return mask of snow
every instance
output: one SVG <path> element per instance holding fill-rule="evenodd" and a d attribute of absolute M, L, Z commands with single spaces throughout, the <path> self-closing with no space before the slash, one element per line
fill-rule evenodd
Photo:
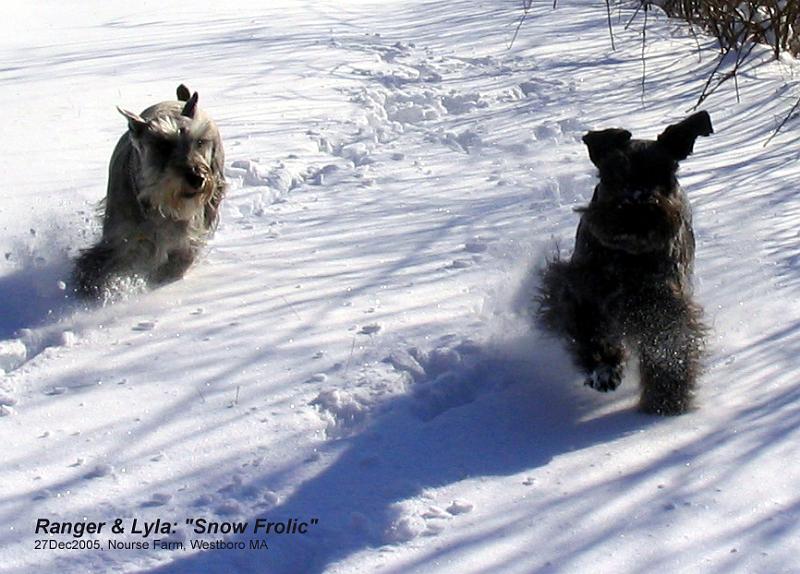
<path fill-rule="evenodd" d="M 589 128 L 624 127 L 648 139 L 688 113 L 715 64 L 714 41 L 649 14 L 645 95 L 641 95 L 641 14 L 627 31 L 628 10 L 614 16 L 617 51 L 611 51 L 603 3 L 535 3 L 512 48 L 507 48 L 520 15 L 519 3 L 415 0 L 296 3 L 244 1 L 229 9 L 213 2 L 65 3 L 40 0 L 33 9 L 9 8 L 0 24 L 0 104 L 6 115 L 0 167 L 8 180 L 0 212 L 0 386 L 0 422 L 4 463 L 0 468 L 0 572 L 460 572 L 793 572 L 800 549 L 800 468 L 800 283 L 797 139 L 793 119 L 767 147 L 763 144 L 797 97 L 796 62 L 770 62 L 766 47 L 739 78 L 739 97 L 728 83 L 705 102 L 717 133 L 699 141 L 679 176 L 693 203 L 697 237 L 696 290 L 713 330 L 697 411 L 667 420 L 636 413 L 637 380 L 630 374 L 617 392 L 602 395 L 585 388 L 560 345 L 537 332 L 528 319 L 537 266 L 556 249 L 570 250 L 579 207 L 591 196 L 595 175 L 580 138 Z M 201 261 L 179 282 L 146 294 L 128 286 L 115 304 L 95 308 L 74 300 L 68 291 L 69 258 L 98 235 L 95 206 L 104 193 L 108 158 L 125 124 L 114 106 L 136 110 L 172 96 L 179 82 L 186 82 L 221 127 L 230 185 L 219 229 Z M 187 550 L 34 550 L 35 539 L 69 540 L 34 532 L 37 520 L 178 523 L 164 541 L 183 542 Z M 269 550 L 195 550 L 190 541 L 218 539 L 192 532 L 187 518 L 234 522 L 318 520 L 306 534 L 269 536 Z M 96 540 L 142 541 L 141 535 L 104 533 Z"/>
<path fill-rule="evenodd" d="M 0 341 L 0 367 L 4 372 L 13 370 L 26 361 L 27 355 L 27 347 L 18 339 Z"/>

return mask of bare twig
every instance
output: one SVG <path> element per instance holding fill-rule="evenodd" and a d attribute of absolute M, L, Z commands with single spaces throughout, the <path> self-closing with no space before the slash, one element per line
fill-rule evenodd
<path fill-rule="evenodd" d="M 606 0 L 608 26 L 611 43 L 612 51 L 615 51 L 615 45 L 611 18 L 611 13 L 610 0 Z"/>
<path fill-rule="evenodd" d="M 698 36 L 691 22 L 689 24 L 689 29 L 696 43 L 698 52 L 698 63 L 702 63 L 702 51 Z"/>
<path fill-rule="evenodd" d="M 710 74 L 704 86 L 699 99 L 695 106 L 690 110 L 695 110 L 706 97 L 706 93 L 715 75 L 718 71 L 722 65 L 729 52 L 729 50 L 720 55 L 716 65 Z"/>
<path fill-rule="evenodd" d="M 645 0 L 642 0 L 641 4 L 644 8 L 644 19 L 642 31 L 642 48 L 641 52 L 642 66 L 641 97 L 642 105 L 644 105 L 645 97 L 646 67 L 646 59 L 645 55 L 646 45 L 646 32 L 648 11 L 649 5 L 645 3 Z"/>
<path fill-rule="evenodd" d="M 742 53 L 741 47 L 737 53 L 737 58 L 732 70 L 723 75 L 719 81 L 715 84 L 713 88 L 709 89 L 714 74 L 719 68 L 722 62 L 730 51 L 730 50 L 721 56 L 720 60 L 708 80 L 701 95 L 692 110 L 696 110 L 702 102 L 710 96 L 723 84 L 728 80 L 737 76 L 739 70 L 755 47 L 756 43 L 750 43 L 746 51 Z M 737 100 L 739 96 L 738 93 L 738 85 L 737 88 Z"/>
<path fill-rule="evenodd" d="M 509 44 L 507 48 L 510 50 L 513 46 L 515 42 L 521 28 L 526 19 L 533 2 L 533 0 L 523 0 L 523 13 L 516 27 L 515 31 Z M 554 9 L 555 7 L 555 1 L 554 3 Z"/>
<path fill-rule="evenodd" d="M 736 49 L 750 43 L 760 43 L 770 45 L 777 60 L 783 51 L 797 55 L 800 50 L 800 42 L 797 37 L 796 24 L 800 15 L 800 2 L 775 0 L 668 0 L 660 3 L 670 17 L 677 16 L 710 32 L 719 42 L 721 50 Z"/>
<path fill-rule="evenodd" d="M 783 120 L 774 131 L 770 137 L 764 143 L 763 147 L 766 147 L 771 141 L 779 132 L 782 128 L 793 115 L 800 105 L 800 96 L 795 102 L 789 113 L 785 116 Z"/>
<path fill-rule="evenodd" d="M 624 28 L 626 30 L 628 29 L 633 21 L 639 13 L 642 8 L 644 7 L 647 0 L 640 0 L 639 4 L 631 17 L 626 24 Z"/>
<path fill-rule="evenodd" d="M 302 321 L 302 319 L 292 304 L 285 296 L 281 295 L 281 299 L 285 302 L 290 309 L 297 318 L 297 319 Z"/>
<path fill-rule="evenodd" d="M 347 374 L 354 352 L 356 341 L 356 335 L 354 335 L 353 338 L 350 353 L 347 360 L 344 371 L 345 374 Z"/>

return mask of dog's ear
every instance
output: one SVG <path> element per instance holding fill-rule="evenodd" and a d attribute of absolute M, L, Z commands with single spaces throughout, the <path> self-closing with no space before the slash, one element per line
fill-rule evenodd
<path fill-rule="evenodd" d="M 181 115 L 190 118 L 194 118 L 197 106 L 198 98 L 198 93 L 194 92 L 188 100 L 181 111 Z"/>
<path fill-rule="evenodd" d="M 122 108 L 116 107 L 120 114 L 127 118 L 129 129 L 133 136 L 138 137 L 142 135 L 148 127 L 148 123 L 140 116 Z"/>
<path fill-rule="evenodd" d="M 177 88 L 176 92 L 178 101 L 182 101 L 185 102 L 189 100 L 191 96 L 189 89 L 184 84 L 180 84 Z"/>
<path fill-rule="evenodd" d="M 211 160 L 212 172 L 214 174 L 215 182 L 213 191 L 209 199 L 204 208 L 204 218 L 205 224 L 208 229 L 215 229 L 219 219 L 219 206 L 225 194 L 226 186 L 224 175 L 224 151 L 222 147 L 221 140 L 217 139 L 214 148 L 214 153 Z"/>
<path fill-rule="evenodd" d="M 676 124 L 668 126 L 663 133 L 658 136 L 657 140 L 662 147 L 665 148 L 674 159 L 679 161 L 684 159 L 693 152 L 693 148 L 695 141 L 698 136 L 708 136 L 714 133 L 709 114 L 705 111 L 700 111 L 688 117 L 682 121 Z"/>
<path fill-rule="evenodd" d="M 590 158 L 594 165 L 599 167 L 604 158 L 612 151 L 623 148 L 630 140 L 632 135 L 629 131 L 622 129 L 612 128 L 599 131 L 591 131 L 584 135 L 582 140 L 587 146 Z"/>

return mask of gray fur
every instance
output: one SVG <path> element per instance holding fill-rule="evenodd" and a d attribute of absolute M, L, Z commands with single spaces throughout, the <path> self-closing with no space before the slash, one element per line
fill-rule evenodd
<path fill-rule="evenodd" d="M 212 119 L 197 106 L 197 92 L 186 101 L 166 101 L 148 107 L 140 115 L 119 109 L 128 122 L 128 129 L 120 138 L 111 156 L 107 193 L 104 203 L 102 237 L 96 245 L 83 251 L 76 261 L 74 276 L 77 292 L 95 298 L 105 297 L 109 287 L 120 278 L 139 278 L 151 287 L 179 279 L 184 275 L 217 225 L 220 205 L 226 191 L 223 172 L 224 152 L 218 129 Z M 188 90 L 182 84 L 177 91 L 179 97 L 187 96 Z"/>

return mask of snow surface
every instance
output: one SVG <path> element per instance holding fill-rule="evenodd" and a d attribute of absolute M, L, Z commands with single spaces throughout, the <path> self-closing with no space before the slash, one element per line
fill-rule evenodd
<path fill-rule="evenodd" d="M 538 334 L 527 319 L 535 268 L 557 247 L 569 251 L 577 219 L 573 208 L 589 200 L 595 176 L 580 138 L 588 129 L 618 126 L 650 139 L 690 110 L 715 64 L 714 42 L 652 13 L 648 19 L 645 93 L 641 91 L 641 13 L 627 31 L 628 9 L 614 15 L 617 51 L 611 51 L 603 2 L 537 2 L 512 48 L 508 48 L 520 14 L 518 1 L 270 2 L 89 1 L 76 3 L 43 0 L 6 8 L 0 27 L 0 107 L 4 112 L 1 170 L 6 179 L 0 214 L 0 410 L 0 571 L 7 572 L 529 573 L 534 572 L 800 572 L 800 278 L 797 119 L 764 148 L 763 143 L 797 97 L 797 63 L 770 61 L 767 49 L 739 77 L 740 101 L 728 83 L 706 102 L 717 133 L 699 140 L 680 177 L 694 204 L 698 249 L 696 291 L 714 331 L 696 412 L 666 420 L 637 413 L 635 375 L 611 396 L 586 390 L 559 343 Z M 181 282 L 101 308 L 87 308 L 68 295 L 69 258 L 98 235 L 93 206 L 104 195 L 107 160 L 125 124 L 114 107 L 141 108 L 173 95 L 178 82 L 187 82 L 222 128 L 231 185 L 220 227 L 204 258 Z M 216 539 L 191 532 L 184 519 L 251 521 L 319 518 L 308 534 L 269 537 L 269 551 L 34 550 L 36 518 L 67 521 L 162 520 L 179 522 L 171 542 Z"/>

